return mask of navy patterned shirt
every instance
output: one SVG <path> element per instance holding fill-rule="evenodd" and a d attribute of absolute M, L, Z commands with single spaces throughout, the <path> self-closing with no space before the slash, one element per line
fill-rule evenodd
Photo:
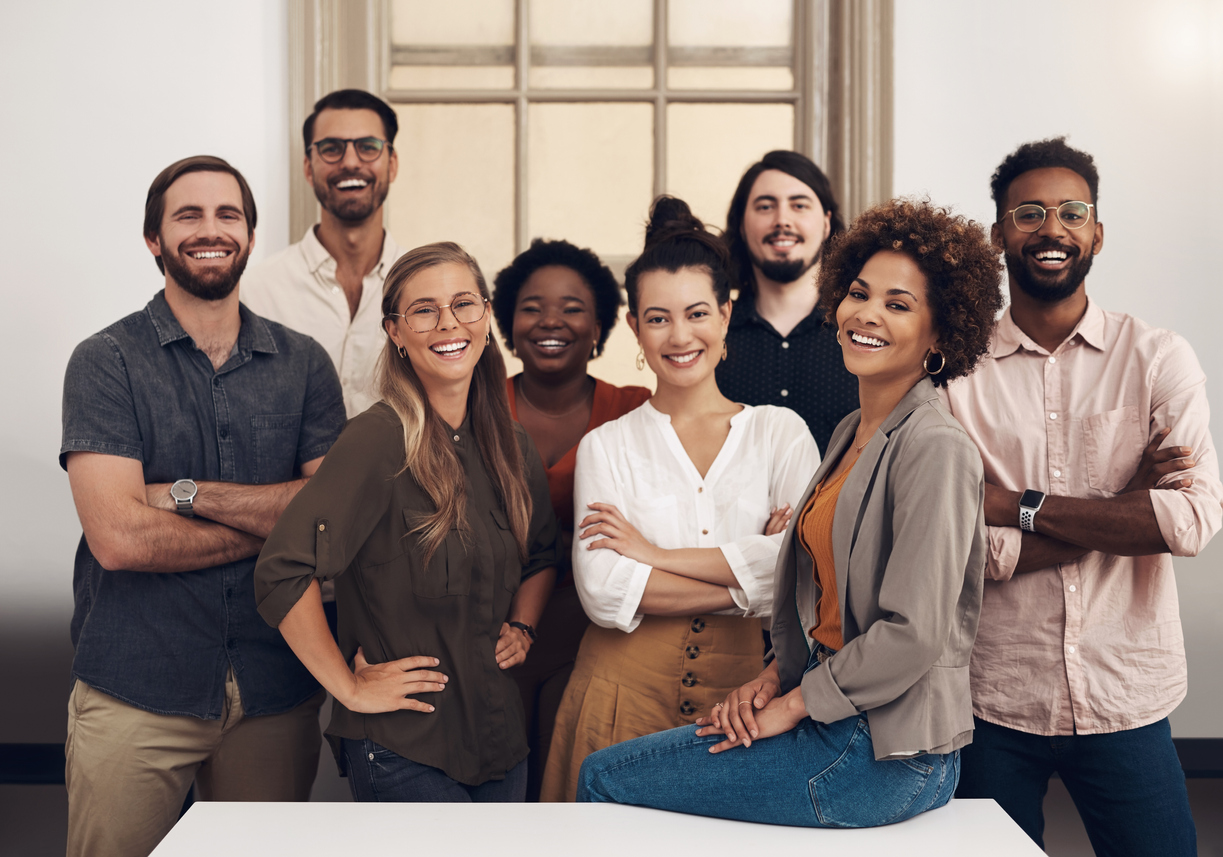
<path fill-rule="evenodd" d="M 750 405 L 777 405 L 792 409 L 805 420 L 822 456 L 835 428 L 847 414 L 859 408 L 858 379 L 846 370 L 833 326 L 824 326 L 822 313 L 815 309 L 785 337 L 757 313 L 750 295 L 735 301 L 727 338 L 727 359 L 719 364 L 716 375 L 721 392 L 734 401 Z"/>
<path fill-rule="evenodd" d="M 277 483 L 299 477 L 302 464 L 326 454 L 346 421 L 341 389 L 332 361 L 319 343 L 240 307 L 241 325 L 234 353 L 218 371 L 177 321 L 161 292 L 146 307 L 83 341 L 70 358 L 64 384 L 61 467 L 71 451 L 87 451 L 139 460 L 147 483 L 167 483 L 182 478 L 252 484 Z M 320 690 L 275 628 L 269 627 L 256 612 L 252 575 L 256 557 L 190 572 L 152 573 L 102 568 L 82 536 L 74 565 L 73 675 L 90 686 L 137 707 L 157 713 L 220 719 L 227 670 L 232 667 L 247 715 L 275 714 L 290 710 Z"/>

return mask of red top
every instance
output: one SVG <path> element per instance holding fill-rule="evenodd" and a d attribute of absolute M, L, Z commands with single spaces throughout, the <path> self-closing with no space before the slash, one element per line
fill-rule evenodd
<path fill-rule="evenodd" d="M 636 386 L 618 387 L 595 378 L 596 384 L 593 397 L 590 419 L 584 434 L 607 422 L 618 418 L 637 408 L 649 399 L 652 395 L 649 389 Z M 563 530 L 573 531 L 575 522 L 573 493 L 577 449 L 576 445 L 569 450 L 551 467 L 545 467 L 554 512 Z M 518 420 L 514 378 L 507 378 L 507 391 L 512 418 Z M 566 573 L 565 579 L 571 583 L 572 577 Z"/>

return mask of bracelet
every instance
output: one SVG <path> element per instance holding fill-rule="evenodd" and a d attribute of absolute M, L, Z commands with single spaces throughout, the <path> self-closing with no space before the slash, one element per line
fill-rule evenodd
<path fill-rule="evenodd" d="M 520 630 L 529 637 L 533 644 L 538 638 L 537 631 L 530 625 L 516 621 L 509 621 L 507 624 L 512 627 Z"/>

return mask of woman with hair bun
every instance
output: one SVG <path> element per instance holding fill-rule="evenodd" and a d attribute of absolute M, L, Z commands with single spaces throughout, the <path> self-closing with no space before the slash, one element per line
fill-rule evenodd
<path fill-rule="evenodd" d="M 507 669 L 523 661 L 533 640 L 523 629 L 537 624 L 555 575 L 557 528 L 540 456 L 527 434 L 511 420 L 504 386 L 505 364 L 491 334 L 488 290 L 476 261 L 457 245 L 449 242 L 418 247 L 398 259 L 385 280 L 382 306 L 387 342 L 377 369 L 382 400 L 349 422 L 318 470 L 281 516 L 264 547 L 255 571 L 257 606 L 265 620 L 278 628 L 303 664 L 336 699 L 326 734 L 357 801 L 522 801 L 526 792 L 528 752 L 519 690 Z M 330 635 L 322 609 L 319 582 L 336 579 L 339 649 Z"/>
<path fill-rule="evenodd" d="M 924 202 L 898 200 L 870 209 L 829 246 L 819 277 L 820 309 L 835 325 L 847 369 L 858 377 L 860 408 L 843 419 L 801 500 L 777 562 L 772 630 L 773 659 L 757 677 L 727 695 L 695 728 L 674 729 L 609 748 L 586 759 L 580 777 L 578 800 L 618 802 L 749 821 L 817 827 L 868 827 L 898 822 L 948 803 L 959 779 L 959 749 L 971 741 L 973 727 L 968 663 L 979 618 L 987 550 L 982 462 L 975 444 L 941 403 L 936 388 L 971 372 L 985 353 L 1001 302 L 1000 261 L 979 225 Z"/>
<path fill-rule="evenodd" d="M 573 800 L 581 763 L 589 753 L 622 741 L 695 721 L 697 714 L 758 673 L 762 663 L 761 619 L 770 616 L 773 572 L 784 526 L 820 456 L 803 420 L 787 408 L 735 404 L 719 392 L 714 370 L 723 356 L 731 309 L 728 253 L 720 239 L 707 231 L 682 200 L 663 196 L 652 207 L 643 254 L 627 269 L 628 322 L 640 343 L 639 368 L 647 362 L 657 377 L 657 393 L 643 406 L 586 434 L 578 447 L 574 494 L 576 526 L 572 557 L 575 582 L 583 607 L 593 623 L 586 631 L 559 711 L 543 783 L 542 800 Z"/>

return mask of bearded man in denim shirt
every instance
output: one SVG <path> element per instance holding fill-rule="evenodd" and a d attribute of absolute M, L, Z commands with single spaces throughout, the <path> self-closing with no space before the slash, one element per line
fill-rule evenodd
<path fill-rule="evenodd" d="M 143 237 L 165 276 L 165 287 L 145 307 L 79 344 L 65 376 L 61 454 L 84 533 L 74 566 L 74 685 L 69 704 L 66 777 L 69 796 L 68 855 L 146 855 L 172 827 L 193 781 L 201 798 L 224 800 L 307 800 L 316 769 L 320 742 L 317 713 L 325 695 L 275 630 L 268 628 L 256 613 L 251 570 L 270 528 L 339 434 L 345 415 L 340 384 L 328 355 L 314 340 L 256 316 L 239 303 L 237 286 L 254 240 L 256 209 L 248 185 L 238 171 L 221 159 L 199 155 L 173 164 L 156 177 L 147 196 Z"/>

